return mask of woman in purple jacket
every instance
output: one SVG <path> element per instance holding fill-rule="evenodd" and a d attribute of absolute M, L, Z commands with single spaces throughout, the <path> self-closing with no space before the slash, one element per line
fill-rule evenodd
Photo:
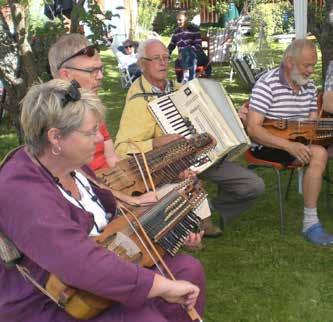
<path fill-rule="evenodd" d="M 95 95 L 78 89 L 75 85 L 59 80 L 54 80 L 44 84 L 33 86 L 23 101 L 21 121 L 25 136 L 26 145 L 18 150 L 0 168 L 0 231 L 14 242 L 23 255 L 20 265 L 26 267 L 30 274 L 39 284 L 44 285 L 50 273 L 54 274 L 67 284 L 117 302 L 108 310 L 89 321 L 103 322 L 122 321 L 130 322 L 191 321 L 183 307 L 198 309 L 199 315 L 203 315 L 205 286 L 204 274 L 200 262 L 187 255 L 178 255 L 173 258 L 166 256 L 165 261 L 178 281 L 170 280 L 157 273 L 155 269 L 147 269 L 123 260 L 113 253 L 97 245 L 89 236 L 98 235 L 114 215 L 116 203 L 111 193 L 91 184 L 83 173 L 90 171 L 83 166 L 90 162 L 94 154 L 96 143 L 103 139 L 99 131 L 99 124 L 103 117 L 104 107 Z M 0 321 L 13 322 L 61 322 L 76 321 L 21 275 L 16 268 L 7 269 L 0 261 Z"/>

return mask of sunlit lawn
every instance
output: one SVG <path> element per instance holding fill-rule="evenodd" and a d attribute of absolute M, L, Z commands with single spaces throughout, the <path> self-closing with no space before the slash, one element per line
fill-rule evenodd
<path fill-rule="evenodd" d="M 223 237 L 215 240 L 205 239 L 205 249 L 194 254 L 203 261 L 207 276 L 207 307 L 205 322 L 230 321 L 282 321 L 333 322 L 333 280 L 332 276 L 333 258 L 331 249 L 316 247 L 304 241 L 300 233 L 302 221 L 302 196 L 297 193 L 295 181 L 292 185 L 288 200 L 285 204 L 286 219 L 285 234 L 282 238 L 279 233 L 279 215 L 275 190 L 271 187 L 276 178 L 267 170 L 259 172 L 265 179 L 268 189 L 264 196 L 257 201 L 253 207 L 243 214 L 241 218 L 227 226 Z M 115 59 L 110 52 L 104 52 L 103 57 L 106 67 L 106 75 L 101 96 L 107 107 L 107 122 L 112 136 L 116 134 L 125 98 L 126 91 L 121 87 Z M 239 83 L 237 78 L 230 82 L 229 78 L 230 66 L 214 66 L 213 78 L 221 80 L 237 108 L 249 97 L 249 91 Z M 324 190 L 319 205 L 319 213 L 325 227 L 333 233 L 333 219 L 327 207 Z M 0 136 L 0 151 L 2 156 L 17 143 L 15 136 L 5 131 L 6 135 Z M 274 44 L 270 54 L 278 66 L 284 47 Z M 314 77 L 318 83 L 321 79 L 319 63 Z M 208 190 L 213 193 L 215 187 L 208 184 Z M 282 179 L 285 184 L 287 177 L 286 173 Z M 217 222 L 216 214 L 213 219 Z"/>

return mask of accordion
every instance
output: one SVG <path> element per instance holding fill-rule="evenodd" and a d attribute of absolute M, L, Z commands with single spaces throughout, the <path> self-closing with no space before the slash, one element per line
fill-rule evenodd
<path fill-rule="evenodd" d="M 149 103 L 149 109 L 164 133 L 169 134 L 176 133 L 190 139 L 194 134 L 206 132 L 213 136 L 217 142 L 216 147 L 200 158 L 192 169 L 200 173 L 222 158 L 234 159 L 246 150 L 250 145 L 250 141 L 231 101 L 223 87 L 216 81 L 208 79 L 194 79 L 184 85 L 177 91 L 159 98 Z"/>

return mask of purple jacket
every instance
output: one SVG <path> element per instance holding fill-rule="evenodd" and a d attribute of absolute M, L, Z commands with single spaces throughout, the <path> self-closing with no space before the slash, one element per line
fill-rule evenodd
<path fill-rule="evenodd" d="M 0 230 L 12 240 L 24 255 L 22 265 L 29 269 L 32 276 L 43 286 L 48 276 L 48 272 L 52 272 L 68 284 L 116 301 L 121 304 L 115 304 L 114 309 L 109 310 L 108 319 L 99 318 L 93 321 L 118 321 L 120 307 L 137 308 L 144 304 L 152 284 L 155 272 L 124 261 L 114 254 L 97 245 L 87 236 L 93 225 L 92 215 L 75 206 L 65 199 L 48 174 L 31 160 L 24 149 L 20 149 L 0 171 Z M 39 322 L 74 321 L 29 282 L 24 279 L 15 268 L 8 269 L 0 262 L 0 321 L 13 322 Z M 116 206 L 112 194 L 108 191 L 96 188 L 95 192 L 106 209 L 112 212 Z"/>

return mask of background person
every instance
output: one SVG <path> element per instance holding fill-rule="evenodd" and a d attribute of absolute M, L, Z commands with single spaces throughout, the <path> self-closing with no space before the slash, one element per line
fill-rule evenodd
<path fill-rule="evenodd" d="M 112 307 L 99 316 L 90 320 L 98 322 L 122 321 L 126 322 L 147 321 L 153 322 L 178 321 L 191 321 L 180 305 L 170 303 L 180 303 L 189 308 L 196 306 L 200 314 L 203 314 L 204 302 L 204 275 L 200 263 L 190 256 L 180 255 L 173 258 L 166 256 L 166 262 L 179 281 L 172 281 L 149 269 L 143 268 L 123 260 L 115 254 L 96 244 L 88 235 L 98 235 L 108 222 L 110 215 L 112 220 L 115 215 L 116 202 L 109 190 L 102 189 L 91 183 L 86 175 L 93 173 L 84 165 L 90 162 L 95 151 L 95 144 L 102 139 L 99 129 L 99 123 L 103 118 L 104 108 L 97 96 L 84 90 L 78 91 L 76 87 L 60 80 L 53 80 L 45 84 L 36 85 L 31 88 L 23 101 L 21 119 L 25 137 L 26 145 L 15 152 L 1 168 L 0 185 L 1 192 L 0 229 L 19 249 L 24 255 L 21 264 L 26 267 L 37 282 L 44 285 L 49 273 L 55 274 L 66 284 L 115 301 Z M 72 322 L 76 321 L 53 302 L 30 282 L 22 277 L 17 269 L 8 269 L 0 262 L 0 320 L 10 322 Z"/>
<path fill-rule="evenodd" d="M 200 31 L 198 27 L 190 22 L 187 21 L 187 17 L 186 12 L 182 11 L 177 14 L 176 20 L 177 19 L 178 28 L 174 32 L 171 39 L 170 43 L 168 46 L 170 56 L 176 47 L 178 48 L 179 60 L 179 65 L 183 71 L 183 77 L 182 82 L 184 83 L 191 80 L 195 77 L 195 72 L 197 64 L 197 52 L 202 51 L 202 41 Z"/>
<path fill-rule="evenodd" d="M 122 46 L 118 47 L 117 54 L 116 52 L 117 59 L 121 68 L 126 68 L 128 71 L 131 77 L 132 81 L 133 81 L 141 75 L 141 70 L 138 64 L 137 63 L 137 55 L 135 51 L 137 45 L 132 41 L 132 40 L 128 39 L 123 42 Z"/>

